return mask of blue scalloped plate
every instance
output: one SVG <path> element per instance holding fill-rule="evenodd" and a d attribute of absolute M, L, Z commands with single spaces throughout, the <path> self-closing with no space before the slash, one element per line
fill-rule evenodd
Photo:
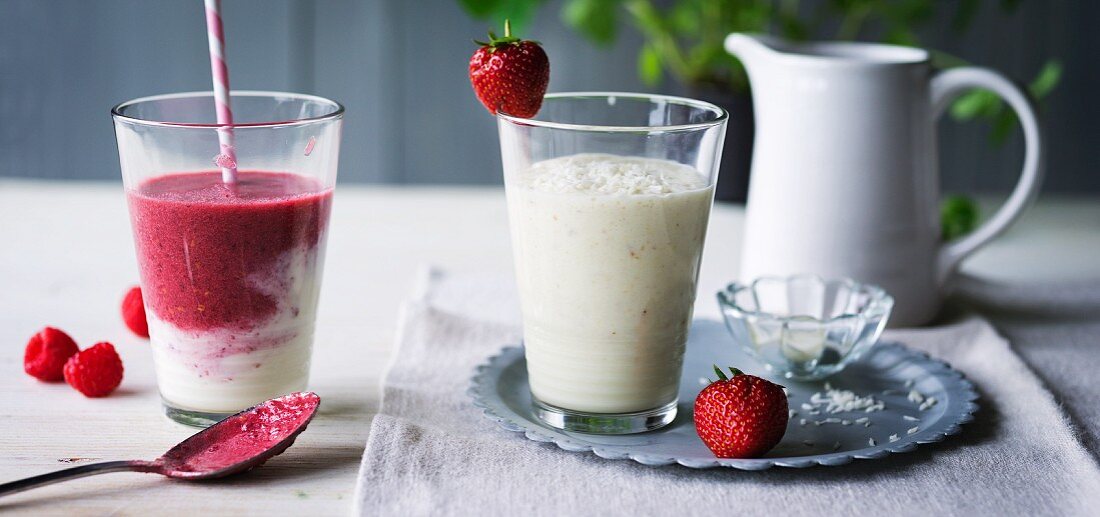
<path fill-rule="evenodd" d="M 574 452 L 591 452 L 605 459 L 630 459 L 646 465 L 678 464 L 693 468 L 729 467 L 746 470 L 760 470 L 775 467 L 803 467 L 846 464 L 855 459 L 874 459 L 913 450 L 920 444 L 936 442 L 959 431 L 961 425 L 972 420 L 978 395 L 971 383 L 949 365 L 897 343 L 880 343 L 843 371 L 827 380 L 833 389 L 850 390 L 861 396 L 871 395 L 885 404 L 885 410 L 870 412 L 864 410 L 827 414 L 821 406 L 806 410 L 802 404 L 810 404 L 812 394 L 825 391 L 825 382 L 798 382 L 774 379 L 788 388 L 790 408 L 795 411 L 782 442 L 762 459 L 716 459 L 695 434 L 691 402 L 702 388 L 704 378 L 714 378 L 712 363 L 736 365 L 759 376 L 764 369 L 742 352 L 720 322 L 703 320 L 694 322 L 684 363 L 678 416 L 673 423 L 659 430 L 635 435 L 604 436 L 565 432 L 543 425 L 532 412 L 523 348 L 510 345 L 476 369 L 469 392 L 476 406 L 505 429 L 522 433 L 533 441 L 554 443 L 563 450 Z M 910 397 L 911 389 L 937 402 L 923 410 Z"/>

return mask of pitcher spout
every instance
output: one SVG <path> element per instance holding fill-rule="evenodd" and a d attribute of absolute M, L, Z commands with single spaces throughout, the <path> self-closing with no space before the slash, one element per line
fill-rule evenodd
<path fill-rule="evenodd" d="M 778 51 L 776 47 L 781 44 L 781 40 L 770 36 L 761 34 L 731 33 L 725 40 L 724 44 L 726 51 L 738 58 L 751 73 L 752 68 L 759 66 L 762 61 L 775 55 Z"/>

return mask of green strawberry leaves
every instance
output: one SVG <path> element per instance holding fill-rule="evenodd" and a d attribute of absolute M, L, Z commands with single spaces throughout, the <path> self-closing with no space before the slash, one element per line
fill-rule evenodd
<path fill-rule="evenodd" d="M 474 43 L 483 47 L 488 47 L 490 52 L 495 50 L 500 47 L 513 44 L 517 44 L 524 41 L 520 38 L 512 35 L 510 20 L 505 19 L 504 24 L 504 36 L 499 38 L 493 30 L 488 31 L 489 41 L 486 42 L 474 39 Z M 531 41 L 531 43 L 540 44 L 536 41 Z"/>
<path fill-rule="evenodd" d="M 720 381 L 728 381 L 731 377 L 735 377 L 739 375 L 743 375 L 745 373 L 738 369 L 733 367 L 729 367 L 729 372 L 730 370 L 731 374 L 728 378 L 726 375 L 717 365 L 713 365 L 713 368 Z"/>

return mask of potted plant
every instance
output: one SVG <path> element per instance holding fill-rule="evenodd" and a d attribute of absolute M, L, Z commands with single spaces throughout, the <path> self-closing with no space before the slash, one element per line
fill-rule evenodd
<path fill-rule="evenodd" d="M 753 135 L 751 94 L 746 74 L 740 62 L 722 48 L 725 36 L 732 32 L 766 32 L 794 40 L 816 39 L 871 40 L 903 45 L 919 45 L 918 30 L 934 22 L 939 10 L 952 9 L 950 26 L 953 31 L 964 32 L 981 6 L 981 0 L 960 0 L 956 2 L 938 2 L 934 0 L 826 0 L 803 6 L 798 0 L 564 0 L 560 13 L 563 23 L 599 46 L 613 42 L 625 21 L 645 39 L 637 54 L 638 75 L 647 85 L 656 86 L 671 77 L 680 93 L 715 103 L 740 116 L 730 118 L 717 195 L 720 200 L 744 201 L 746 196 Z M 959 120 L 982 118 L 992 122 L 991 138 L 998 143 L 1004 140 L 1015 125 L 1014 115 L 994 94 L 977 90 L 956 100 L 950 113 Z M 509 17 L 515 27 L 525 25 L 546 0 L 458 0 L 473 17 L 499 22 Z M 1057 85 L 1061 69 L 1057 61 L 1048 61 L 1029 86 L 1032 94 L 1041 99 Z M 976 221 L 971 209 L 958 209 L 969 201 L 955 197 L 945 214 L 952 220 L 959 214 Z M 964 60 L 934 52 L 937 66 L 960 66 Z M 974 225 L 951 220 L 949 237 Z M 999 8 L 1009 13 L 1018 6 L 1019 0 L 1000 0 Z"/>

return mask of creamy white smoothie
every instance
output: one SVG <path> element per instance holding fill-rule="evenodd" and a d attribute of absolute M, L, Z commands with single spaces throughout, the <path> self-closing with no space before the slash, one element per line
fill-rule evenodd
<path fill-rule="evenodd" d="M 706 178 L 693 168 L 667 160 L 599 154 L 578 154 L 539 162 L 508 179 L 507 194 L 517 278 L 522 308 L 527 364 L 532 394 L 544 403 L 570 410 L 595 413 L 624 413 L 654 409 L 675 401 L 695 296 L 697 275 L 713 193 Z"/>

